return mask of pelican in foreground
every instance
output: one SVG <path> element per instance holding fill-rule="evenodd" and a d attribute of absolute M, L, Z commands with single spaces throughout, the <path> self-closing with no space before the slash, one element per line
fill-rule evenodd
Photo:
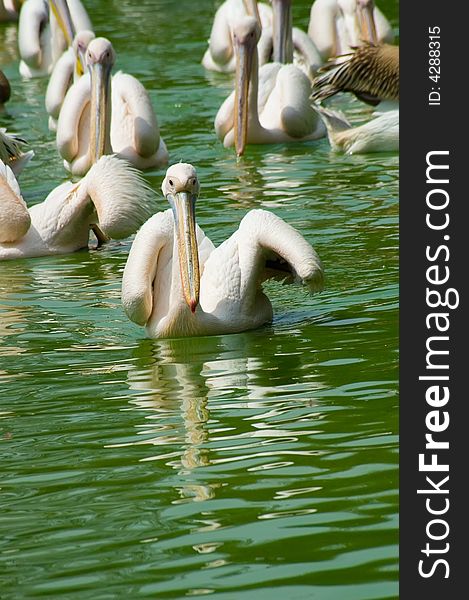
<path fill-rule="evenodd" d="M 68 91 L 61 108 L 57 126 L 57 147 L 66 167 L 73 175 L 84 175 L 99 157 L 112 152 L 124 158 L 137 168 L 144 169 L 166 166 L 168 159 L 168 153 L 164 142 L 160 135 L 157 119 L 147 92 L 141 83 L 133 76 L 119 72 L 111 78 L 111 73 L 115 60 L 115 53 L 110 41 L 105 38 L 95 38 L 89 43 L 86 53 L 86 61 L 89 72 L 81 77 Z"/>
<path fill-rule="evenodd" d="M 235 146 L 238 156 L 244 154 L 245 144 L 261 144 L 313 140 L 325 136 L 325 128 L 318 114 L 310 103 L 311 85 L 309 79 L 300 69 L 293 65 L 284 65 L 277 63 L 269 63 L 258 69 L 257 45 L 260 35 L 260 30 L 256 19 L 252 17 L 245 17 L 235 24 L 233 34 L 237 63 L 235 89 L 221 106 L 215 120 L 215 131 L 226 147 Z"/>
<path fill-rule="evenodd" d="M 393 32 L 389 22 L 379 9 L 375 5 L 374 0 L 315 0 L 311 8 L 310 19 L 308 33 L 315 44 L 322 57 L 324 62 L 333 57 L 349 53 L 352 49 L 367 41 L 374 44 L 393 41 Z"/>
<path fill-rule="evenodd" d="M 399 110 L 391 110 L 382 114 L 359 126 L 353 127 L 340 112 L 318 106 L 317 108 L 325 122 L 327 128 L 329 141 L 333 151 L 349 154 L 360 154 L 378 152 L 397 152 L 399 148 Z"/>
<path fill-rule="evenodd" d="M 395 108 L 399 101 L 399 47 L 387 44 L 376 46 L 368 43 L 353 50 L 351 54 L 345 57 L 339 57 L 339 62 L 328 65 L 322 69 L 322 73 L 314 80 L 312 98 L 315 102 L 320 102 L 340 92 L 353 92 L 360 100 L 376 106 L 379 102 L 385 102 Z"/>
<path fill-rule="evenodd" d="M 0 128 L 0 161 L 11 168 L 16 177 L 18 176 L 22 170 L 34 155 L 34 151 L 25 151 L 24 148 L 26 144 L 25 140 L 14 134 L 8 134 L 5 128 Z"/>
<path fill-rule="evenodd" d="M 26 78 L 39 77 L 47 75 L 51 72 L 54 65 L 66 49 L 71 44 L 76 32 L 83 30 L 92 30 L 92 25 L 87 13 L 80 0 L 26 0 L 21 9 L 18 28 L 18 44 L 21 61 L 19 66 L 20 74 Z"/>
<path fill-rule="evenodd" d="M 43 202 L 37 204 L 28 209 L 21 195 L 18 184 L 10 168 L 0 161 L 0 260 L 70 253 L 88 247 L 91 226 L 97 223 L 105 234 L 114 239 L 125 238 L 135 232 L 151 213 L 151 192 L 139 173 L 124 161 L 114 156 L 103 156 L 78 183 L 66 182 L 54 189 Z"/>
<path fill-rule="evenodd" d="M 122 291 L 122 302 L 129 319 L 146 328 L 147 335 L 152 338 L 212 335 L 239 332 L 259 327 L 271 321 L 273 316 L 272 305 L 262 289 L 262 283 L 269 279 L 303 283 L 310 292 L 321 291 L 323 284 L 323 272 L 320 260 L 312 246 L 293 228 L 271 212 L 253 209 L 243 218 L 237 231 L 217 248 L 213 244 L 195 222 L 195 205 L 200 187 L 195 168 L 189 164 L 180 163 L 169 167 L 162 185 L 162 190 L 172 209 L 154 215 L 141 228 L 134 239 L 123 274 Z"/>
<path fill-rule="evenodd" d="M 5 103 L 10 99 L 11 93 L 11 89 L 10 84 L 7 78 L 4 74 L 0 68 L 0 106 Z"/>
<path fill-rule="evenodd" d="M 202 61 L 202 65 L 208 70 L 229 73 L 234 72 L 236 67 L 236 61 L 233 40 L 233 26 L 239 19 L 245 16 L 250 16 L 255 17 L 258 21 L 262 31 L 266 30 L 272 27 L 272 9 L 267 4 L 253 0 L 225 0 L 216 12 L 209 40 L 209 46 L 204 55 Z"/>
<path fill-rule="evenodd" d="M 57 123 L 61 108 L 68 90 L 84 73 L 84 66 L 86 63 L 86 51 L 89 44 L 95 37 L 94 32 L 87 30 L 82 30 L 75 35 L 72 45 L 65 51 L 54 66 L 46 91 L 45 102 L 46 109 L 49 115 L 49 129 L 53 131 L 57 130 Z"/>

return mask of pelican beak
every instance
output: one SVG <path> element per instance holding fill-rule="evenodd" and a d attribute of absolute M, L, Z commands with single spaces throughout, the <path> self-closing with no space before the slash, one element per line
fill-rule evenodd
<path fill-rule="evenodd" d="M 199 302 L 200 282 L 200 277 L 198 247 L 196 235 L 195 208 L 196 195 L 186 191 L 180 191 L 173 194 L 171 193 L 167 195 L 167 199 L 172 207 L 175 221 L 179 260 L 180 272 L 183 291 L 186 302 L 190 308 L 192 313 L 194 313 Z"/>
<path fill-rule="evenodd" d="M 248 99 L 249 87 L 253 63 L 254 52 L 257 52 L 256 47 L 245 42 L 241 43 L 235 40 L 237 46 L 236 59 L 235 109 L 234 121 L 235 147 L 237 156 L 241 156 L 244 152 L 247 141 L 248 117 Z"/>
<path fill-rule="evenodd" d="M 374 17 L 374 2 L 367 2 L 359 6 L 359 22 L 362 40 L 367 41 L 377 46 L 378 40 L 376 28 Z"/>
<path fill-rule="evenodd" d="M 293 62 L 292 20 L 291 5 L 291 0 L 272 0 L 273 20 L 273 61 L 285 64 Z"/>
<path fill-rule="evenodd" d="M 78 49 L 76 59 L 75 66 L 76 72 L 80 78 L 84 73 L 85 71 L 84 65 L 85 67 L 86 61 L 85 56 L 82 50 Z"/>
<path fill-rule="evenodd" d="M 66 0 L 49 0 L 50 8 L 65 38 L 68 48 L 72 45 L 75 34 L 75 30 Z"/>
<path fill-rule="evenodd" d="M 111 66 L 97 62 L 90 65 L 91 77 L 91 88 L 90 151 L 92 164 L 98 161 L 101 156 L 110 153 L 111 149 L 108 146 L 109 135 L 107 135 L 110 125 L 110 94 Z"/>

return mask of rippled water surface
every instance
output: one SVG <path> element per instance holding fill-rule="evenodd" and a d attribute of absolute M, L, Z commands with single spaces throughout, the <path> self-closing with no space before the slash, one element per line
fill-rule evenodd
<path fill-rule="evenodd" d="M 0 263 L 0 582 L 0 598 L 177 598 L 200 595 L 232 599 L 371 600 L 397 598 L 397 446 L 398 157 L 390 154 L 350 158 L 332 154 L 326 140 L 301 144 L 250 147 L 240 162 L 220 144 L 213 132 L 213 116 L 232 85 L 229 78 L 205 73 L 200 64 L 216 3 L 206 0 L 85 1 L 98 33 L 111 38 L 118 53 L 118 67 L 138 76 L 150 91 L 172 159 L 195 163 L 202 183 L 197 220 L 216 244 L 230 235 L 248 209 L 261 207 L 274 211 L 302 232 L 316 247 L 326 269 L 326 290 L 311 298 L 301 288 L 268 284 L 275 314 L 273 325 L 244 334 L 171 341 L 152 341 L 124 316 L 120 303 L 120 280 L 132 239 L 71 255 Z M 12 82 L 13 98 L 0 117 L 0 125 L 23 134 L 37 154 L 20 179 L 25 199 L 33 205 L 66 178 L 43 107 L 46 80 L 21 81 L 17 72 L 16 25 L 0 25 L 0 62 Z M 294 19 L 306 29 L 310 2 L 294 0 Z M 335 102 L 359 120 L 368 109 L 346 97 Z M 379 2 L 398 32 L 397 1 Z M 164 172 L 150 171 L 145 176 L 157 191 Z M 156 210 L 167 208 L 159 194 Z"/>

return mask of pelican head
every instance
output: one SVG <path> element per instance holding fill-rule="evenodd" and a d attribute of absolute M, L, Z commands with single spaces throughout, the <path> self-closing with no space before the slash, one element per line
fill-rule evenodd
<path fill-rule="evenodd" d="M 86 63 L 86 53 L 88 46 L 93 39 L 95 39 L 95 33 L 89 30 L 82 30 L 77 33 L 74 38 L 72 46 L 75 57 L 75 71 L 78 77 L 82 76 L 84 73 L 84 67 Z"/>
<path fill-rule="evenodd" d="M 255 54 L 257 51 L 257 44 L 259 40 L 261 32 L 260 26 L 255 17 L 247 16 L 237 21 L 233 28 L 233 38 L 236 56 L 235 110 L 234 120 L 235 142 L 236 151 L 238 156 L 242 155 L 244 151 L 247 139 L 248 113 L 248 99 L 249 87 Z"/>
<path fill-rule="evenodd" d="M 374 9 L 375 7 L 374 0 L 338 0 L 339 7 L 342 12 L 351 40 L 351 46 L 359 46 L 364 40 L 373 44 L 377 44 L 377 36 L 376 25 L 374 19 Z"/>
<path fill-rule="evenodd" d="M 292 16 L 291 0 L 271 0 L 273 15 L 273 61 L 285 64 L 293 62 Z"/>
<path fill-rule="evenodd" d="M 105 38 L 94 38 L 89 44 L 86 53 L 86 63 L 91 75 L 91 95 L 90 150 L 92 163 L 95 163 L 102 155 L 111 153 L 110 139 L 111 101 L 110 93 L 111 75 L 116 56 L 110 41 Z"/>
<path fill-rule="evenodd" d="M 200 186 L 195 168 L 191 164 L 179 163 L 169 167 L 162 185 L 162 191 L 173 211 L 178 251 L 181 280 L 185 299 L 193 314 L 199 302 L 200 277 L 197 238 L 196 237 L 195 205 L 199 192 Z"/>

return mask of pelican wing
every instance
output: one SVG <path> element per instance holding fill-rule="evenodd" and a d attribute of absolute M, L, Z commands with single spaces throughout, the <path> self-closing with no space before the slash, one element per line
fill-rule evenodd
<path fill-rule="evenodd" d="M 97 223 L 105 234 L 114 239 L 121 239 L 127 237 L 136 231 L 154 211 L 154 193 L 148 185 L 138 170 L 133 167 L 126 161 L 113 155 L 104 155 L 92 167 L 81 183 L 85 183 L 87 192 L 95 208 L 97 217 Z"/>
<path fill-rule="evenodd" d="M 357 48 L 343 60 L 344 57 L 339 57 L 339 62 L 333 60 L 321 70 L 321 74 L 314 80 L 312 99 L 320 102 L 340 92 L 351 92 L 361 99 L 372 104 L 378 104 L 381 100 L 399 101 L 399 47 L 385 44 L 377 46 L 366 44 Z"/>
<path fill-rule="evenodd" d="M 0 243 L 10 243 L 22 238 L 27 232 L 31 223 L 30 215 L 26 205 L 21 195 L 18 183 L 11 169 L 0 160 Z"/>
<path fill-rule="evenodd" d="M 268 99 L 260 116 L 261 125 L 267 129 L 278 129 L 283 131 L 292 138 L 299 139 L 315 139 L 321 137 L 325 134 L 325 129 L 318 114 L 311 105 L 310 101 L 311 85 L 307 76 L 297 66 L 289 64 L 281 67 L 278 71 L 274 88 Z M 261 68 L 262 73 L 268 65 Z"/>
<path fill-rule="evenodd" d="M 114 126 L 111 132 L 111 145 L 116 152 L 121 152 L 126 145 L 131 145 L 137 154 L 143 157 L 149 157 L 157 152 L 160 140 L 160 134 L 155 113 L 152 106 L 148 93 L 142 84 L 133 76 L 119 72 L 112 79 L 112 121 L 117 124 L 118 132 Z M 117 132 L 119 137 L 123 139 L 115 140 Z"/>
<path fill-rule="evenodd" d="M 158 266 L 158 260 L 161 250 L 166 246 L 173 244 L 173 236 L 174 224 L 171 209 L 154 215 L 140 228 L 134 239 L 124 270 L 122 284 L 122 302 L 125 312 L 132 321 L 140 325 L 145 325 L 150 318 L 153 308 L 153 283 L 155 279 Z"/>
<path fill-rule="evenodd" d="M 242 220 L 236 234 L 238 241 L 239 261 L 245 285 L 252 285 L 253 278 L 258 285 L 269 278 L 281 279 L 288 283 L 302 283 L 312 292 L 320 291 L 323 286 L 323 269 L 319 257 L 314 249 L 298 231 L 272 212 L 259 209 L 249 211 Z"/>

